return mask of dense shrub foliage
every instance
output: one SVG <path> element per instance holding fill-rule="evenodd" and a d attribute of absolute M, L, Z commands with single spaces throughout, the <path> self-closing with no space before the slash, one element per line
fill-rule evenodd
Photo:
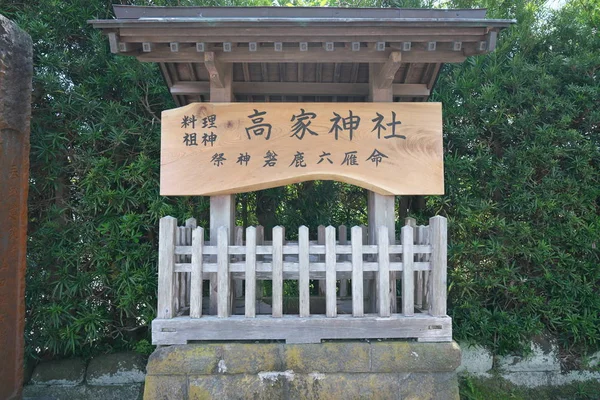
<path fill-rule="evenodd" d="M 472 57 L 462 65 L 446 65 L 433 98 L 444 103 L 446 164 L 446 196 L 431 196 L 415 215 L 422 221 L 439 212 L 450 220 L 450 312 L 454 320 L 455 337 L 491 346 L 497 352 L 517 350 L 532 336 L 547 331 L 558 337 L 564 349 L 579 350 L 598 348 L 600 335 L 600 274 L 598 250 L 600 243 L 600 33 L 599 0 L 573 0 L 556 13 L 544 9 L 542 1 L 468 1 L 428 2 L 418 1 L 359 1 L 341 5 L 487 7 L 491 17 L 519 19 L 518 25 L 501 35 L 497 51 L 489 56 Z M 147 326 L 155 314 L 157 225 L 159 217 L 170 214 L 182 219 L 193 216 L 207 226 L 208 202 L 202 198 L 162 198 L 158 192 L 160 110 L 175 107 L 155 65 L 109 54 L 107 40 L 85 23 L 88 19 L 111 18 L 110 0 L 57 0 L 17 1 L 0 0 L 0 12 L 13 19 L 33 36 L 35 57 L 33 105 L 27 297 L 27 353 L 32 357 L 83 355 L 129 347 L 146 353 L 150 348 Z M 362 189 L 334 182 L 310 182 L 238 196 L 239 223 L 285 224 L 290 232 L 299 225 L 366 223 L 366 200 Z M 201 4 L 234 5 L 240 2 L 214 0 Z M 190 2 L 172 0 L 152 4 L 186 5 Z M 293 5 L 314 4 L 294 0 Z M 272 3 L 260 0 L 251 5 Z"/>

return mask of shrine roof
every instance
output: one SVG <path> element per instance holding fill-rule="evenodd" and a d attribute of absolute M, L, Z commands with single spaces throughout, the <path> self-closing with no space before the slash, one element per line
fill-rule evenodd
<path fill-rule="evenodd" d="M 458 63 L 470 56 L 488 53 L 495 49 L 498 32 L 516 21 L 509 20 L 486 19 L 484 9 L 452 10 L 433 9 L 284 7 L 153 7 L 113 5 L 115 19 L 88 21 L 108 35 L 112 53 L 137 57 L 141 61 L 158 63 L 167 85 L 178 106 L 198 101 L 207 101 L 210 88 L 210 69 L 216 64 L 233 64 L 233 90 L 236 101 L 317 101 L 356 102 L 365 101 L 369 91 L 369 64 L 386 68 L 396 101 L 427 101 L 443 63 Z"/>

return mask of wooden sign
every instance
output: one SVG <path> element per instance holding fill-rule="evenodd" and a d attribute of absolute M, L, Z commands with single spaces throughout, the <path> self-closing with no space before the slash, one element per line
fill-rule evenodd
<path fill-rule="evenodd" d="M 270 188 L 310 180 L 336 180 L 352 184 L 386 195 L 444 194 L 443 177 L 442 120 L 441 103 L 195 103 L 184 107 L 163 111 L 162 118 L 160 191 L 163 195 L 207 195 L 230 194 Z"/>

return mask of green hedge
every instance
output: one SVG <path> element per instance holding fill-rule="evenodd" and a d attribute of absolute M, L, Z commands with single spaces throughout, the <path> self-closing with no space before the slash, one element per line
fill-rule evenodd
<path fill-rule="evenodd" d="M 432 100 L 444 102 L 446 195 L 429 197 L 415 216 L 423 222 L 435 213 L 448 216 L 450 224 L 449 303 L 456 337 L 492 347 L 496 353 L 519 349 L 533 335 L 547 331 L 559 337 L 562 348 L 571 352 L 597 348 L 600 335 L 600 270 L 598 266 L 600 181 L 600 53 L 598 0 L 573 1 L 554 15 L 542 10 L 540 1 L 505 1 L 501 2 L 449 1 L 442 5 L 459 7 L 490 6 L 491 17 L 519 18 L 519 24 L 500 36 L 497 52 L 444 68 Z M 98 0 L 0 1 L 0 11 L 17 22 L 33 36 L 35 55 L 27 289 L 27 354 L 31 357 L 84 356 L 123 348 L 150 351 L 148 325 L 155 315 L 157 226 L 160 216 L 195 217 L 205 226 L 208 221 L 208 202 L 202 198 L 163 198 L 158 194 L 159 120 L 161 110 L 174 107 L 156 66 L 109 54 L 107 40 L 85 23 L 88 19 L 111 18 L 109 2 Z M 332 182 L 309 182 L 237 197 L 240 223 L 284 224 L 291 231 L 299 225 L 367 223 L 364 190 Z M 418 2 L 372 2 L 376 6 L 426 5 Z"/>

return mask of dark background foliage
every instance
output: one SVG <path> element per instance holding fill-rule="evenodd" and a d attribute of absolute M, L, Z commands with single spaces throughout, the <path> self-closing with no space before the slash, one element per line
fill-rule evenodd
<path fill-rule="evenodd" d="M 449 218 L 450 239 L 449 264 L 449 311 L 454 320 L 455 338 L 489 346 L 496 352 L 519 351 L 532 336 L 547 332 L 558 338 L 565 353 L 578 353 L 600 347 L 600 272 L 598 247 L 600 243 L 600 2 L 596 0 L 572 0 L 557 11 L 548 10 L 544 1 L 399 1 L 359 0 L 352 2 L 275 2 L 274 5 L 312 5 L 430 7 L 489 7 L 488 17 L 518 19 L 519 23 L 501 35 L 498 49 L 490 55 L 473 57 L 463 64 L 445 66 L 432 100 L 444 102 L 446 196 L 400 199 L 402 216 L 407 211 L 424 223 L 431 215 L 442 214 Z M 148 325 L 155 315 L 157 281 L 156 258 L 158 218 L 170 214 L 182 220 L 193 216 L 205 227 L 208 222 L 208 201 L 202 197 L 166 198 L 158 195 L 160 111 L 174 107 L 156 66 L 109 54 L 107 40 L 85 23 L 87 19 L 112 18 L 110 0 L 0 0 L 0 12 L 13 19 L 33 37 L 35 51 L 27 289 L 27 355 L 36 358 L 94 354 L 126 348 L 150 352 Z M 289 233 L 299 225 L 366 223 L 366 196 L 362 189 L 335 182 L 307 182 L 296 185 L 238 196 L 238 217 L 241 224 L 285 225 Z M 212 0 L 194 4 L 215 5 L 272 5 L 262 0 L 245 2 Z M 152 1 L 156 5 L 188 5 L 191 1 Z"/>

